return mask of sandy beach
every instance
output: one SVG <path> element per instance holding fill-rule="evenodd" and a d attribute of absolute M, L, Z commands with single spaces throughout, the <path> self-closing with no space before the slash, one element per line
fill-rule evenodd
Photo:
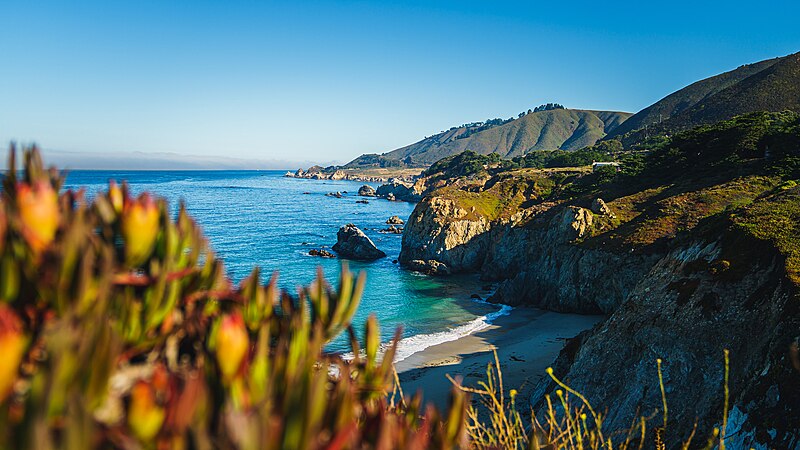
<path fill-rule="evenodd" d="M 424 401 L 432 402 L 441 408 L 445 408 L 451 384 L 445 375 L 462 376 L 464 386 L 476 386 L 477 381 L 484 379 L 487 364 L 493 361 L 492 349 L 496 348 L 503 373 L 506 390 L 516 388 L 524 399 L 542 376 L 546 376 L 545 370 L 554 360 L 567 340 L 602 320 L 604 316 L 593 316 L 556 313 L 532 308 L 516 307 L 507 315 L 499 317 L 488 327 L 465 337 L 433 346 L 416 353 L 397 363 L 401 384 L 406 395 L 413 395 L 419 388 L 424 390 Z"/>

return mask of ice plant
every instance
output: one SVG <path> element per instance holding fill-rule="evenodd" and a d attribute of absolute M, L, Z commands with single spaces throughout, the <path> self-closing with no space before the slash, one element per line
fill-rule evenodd
<path fill-rule="evenodd" d="M 141 195 L 136 199 L 128 199 L 124 204 L 121 221 L 121 233 L 125 243 L 125 255 L 126 263 L 130 266 L 139 266 L 151 255 L 159 230 L 159 224 L 160 212 L 158 206 L 147 193 Z"/>
<path fill-rule="evenodd" d="M 9 306 L 0 303 L 0 350 L 3 354 L 0 358 L 0 402 L 2 402 L 9 393 L 15 381 L 16 381 L 20 363 L 27 347 L 27 339 L 23 333 L 21 321 Z"/>
<path fill-rule="evenodd" d="M 155 389 L 148 383 L 144 381 L 139 381 L 132 387 L 130 398 L 130 404 L 128 410 L 128 424 L 138 439 L 144 442 L 151 441 L 159 432 L 163 424 L 165 416 L 165 411 L 157 402 Z"/>
<path fill-rule="evenodd" d="M 124 202 L 124 195 L 121 187 L 113 180 L 109 181 L 108 197 L 113 207 L 114 211 L 118 214 L 122 213 Z"/>
<path fill-rule="evenodd" d="M 224 378 L 228 380 L 232 379 L 236 374 L 241 366 L 248 351 L 249 345 L 249 340 L 245 323 L 241 315 L 237 312 L 222 317 L 219 324 L 216 337 L 216 356 L 219 366 Z"/>
<path fill-rule="evenodd" d="M 21 225 L 21 232 L 30 247 L 35 253 L 39 253 L 53 241 L 57 230 L 59 219 L 58 194 L 49 182 L 44 180 L 37 180 L 32 185 L 25 183 L 18 183 L 16 190 L 16 199 Z"/>

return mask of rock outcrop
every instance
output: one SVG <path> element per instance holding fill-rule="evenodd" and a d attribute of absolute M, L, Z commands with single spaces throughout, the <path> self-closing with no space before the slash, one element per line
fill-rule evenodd
<path fill-rule="evenodd" d="M 604 201 L 602 198 L 597 198 L 593 201 L 591 209 L 595 214 L 604 215 L 611 217 L 614 217 L 614 214 Z"/>
<path fill-rule="evenodd" d="M 376 195 L 376 190 L 372 187 L 368 185 L 364 185 L 359 188 L 358 193 L 359 196 L 371 197 L 375 197 Z"/>
<path fill-rule="evenodd" d="M 353 224 L 347 224 L 339 229 L 337 233 L 337 243 L 331 248 L 343 258 L 355 260 L 369 261 L 385 257 L 385 253 L 377 248 L 371 239 L 364 234 L 360 229 Z"/>
<path fill-rule="evenodd" d="M 393 179 L 392 182 L 382 185 L 376 190 L 376 195 L 379 197 L 388 199 L 409 202 L 416 202 L 421 201 L 422 193 L 417 190 L 415 185 L 404 183 Z"/>
<path fill-rule="evenodd" d="M 312 166 L 307 170 L 299 169 L 294 172 L 288 172 L 283 176 L 291 178 L 298 178 L 320 180 L 346 180 L 378 183 L 379 182 L 386 182 L 392 178 L 366 175 L 358 171 L 346 170 L 332 166 L 324 168 L 320 166 Z M 409 181 L 412 180 L 410 176 Z"/>
<path fill-rule="evenodd" d="M 385 223 L 387 224 L 394 225 L 403 225 L 404 221 L 400 218 L 398 216 L 394 215 L 387 219 Z"/>
<path fill-rule="evenodd" d="M 415 260 L 429 261 L 431 260 L 446 264 L 452 273 L 479 270 L 483 262 L 489 242 L 487 233 L 492 225 L 483 217 L 472 217 L 467 210 L 459 207 L 450 199 L 431 195 L 420 202 L 412 213 L 405 228 L 399 260 L 401 264 L 406 265 Z"/>

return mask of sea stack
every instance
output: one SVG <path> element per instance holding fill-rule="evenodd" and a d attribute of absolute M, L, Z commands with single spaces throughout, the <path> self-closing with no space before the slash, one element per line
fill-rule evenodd
<path fill-rule="evenodd" d="M 340 257 L 353 260 L 370 261 L 385 257 L 385 253 L 377 248 L 371 239 L 364 234 L 360 229 L 353 224 L 347 224 L 339 229 L 337 233 L 337 242 L 332 248 Z"/>

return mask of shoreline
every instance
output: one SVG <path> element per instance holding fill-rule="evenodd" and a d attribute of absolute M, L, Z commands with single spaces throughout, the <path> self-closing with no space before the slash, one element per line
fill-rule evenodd
<path fill-rule="evenodd" d="M 521 398 L 527 398 L 539 380 L 546 375 L 546 368 L 551 366 L 568 339 L 604 320 L 605 316 L 569 314 L 557 313 L 534 308 L 516 307 L 509 314 L 499 316 L 482 329 L 457 339 L 433 345 L 411 355 L 396 363 L 396 367 L 404 394 L 410 397 L 419 390 L 423 390 L 423 402 L 431 402 L 442 410 L 446 408 L 451 385 L 445 374 L 455 377 L 462 376 L 464 386 L 475 387 L 477 382 L 485 379 L 487 364 L 494 361 L 492 349 L 496 349 L 502 372 L 505 390 L 517 389 Z"/>

